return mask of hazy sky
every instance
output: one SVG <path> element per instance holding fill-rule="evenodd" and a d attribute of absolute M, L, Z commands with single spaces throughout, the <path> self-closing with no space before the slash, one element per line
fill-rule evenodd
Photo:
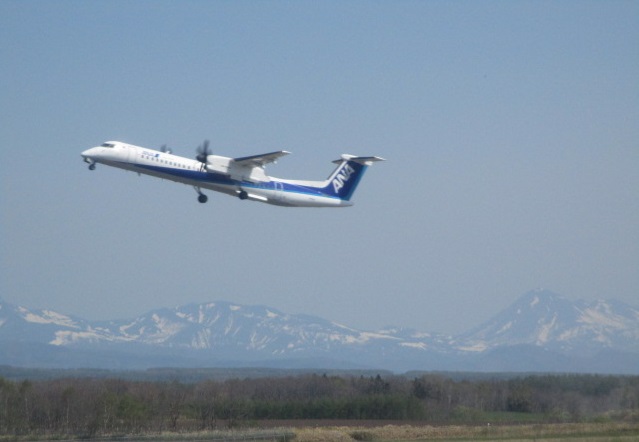
<path fill-rule="evenodd" d="M 0 297 L 14 304 L 46 308 L 91 319 L 131 318 L 154 308 L 218 300 L 268 305 L 286 312 L 316 315 L 358 328 L 375 329 L 391 324 L 456 334 L 484 321 L 528 290 L 545 287 L 572 299 L 615 298 L 637 306 L 639 291 L 639 2 L 635 1 L 423 1 L 224 2 L 204 1 L 0 1 L 0 6 L 0 132 L 2 200 Z M 294 153 L 267 169 L 272 176 L 324 180 L 341 153 L 386 157 L 368 171 L 354 197 L 355 206 L 347 209 L 288 209 L 249 202 L 210 192 L 208 204 L 198 204 L 193 188 L 102 166 L 89 172 L 79 152 L 110 139 L 148 147 L 171 146 L 177 154 L 193 157 L 197 146 L 207 137 L 215 154 L 241 156 L 285 149 Z"/>

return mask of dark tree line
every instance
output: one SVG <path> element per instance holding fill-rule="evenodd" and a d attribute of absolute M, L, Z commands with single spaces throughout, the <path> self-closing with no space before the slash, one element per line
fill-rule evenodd
<path fill-rule="evenodd" d="M 441 375 L 425 375 L 410 379 L 399 376 L 357 377 L 305 375 L 292 377 L 203 381 L 196 383 L 132 381 L 113 379 L 65 379 L 34 381 L 10 381 L 0 377 L 0 434 L 9 435 L 41 434 L 94 436 L 216 429 L 256 420 L 279 419 L 358 419 L 417 420 L 428 422 L 470 422 L 488 412 L 539 413 L 548 419 L 575 420 L 615 410 L 628 410 L 639 416 L 639 376 L 552 375 L 496 380 L 457 381 Z"/>

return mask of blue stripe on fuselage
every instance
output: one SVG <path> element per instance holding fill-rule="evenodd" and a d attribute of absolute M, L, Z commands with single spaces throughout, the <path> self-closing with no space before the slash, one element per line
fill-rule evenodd
<path fill-rule="evenodd" d="M 277 181 L 273 181 L 261 183 L 234 180 L 226 176 L 209 172 L 190 170 L 185 169 L 161 167 L 152 165 L 147 165 L 136 163 L 122 163 L 122 164 L 150 171 L 159 174 L 172 176 L 190 181 L 230 186 L 235 186 L 244 189 L 261 189 L 275 191 L 281 191 L 287 193 L 292 193 L 336 199 L 340 199 L 338 196 L 327 193 L 320 188 L 305 186 Z M 276 182 L 282 188 L 276 188 Z"/>

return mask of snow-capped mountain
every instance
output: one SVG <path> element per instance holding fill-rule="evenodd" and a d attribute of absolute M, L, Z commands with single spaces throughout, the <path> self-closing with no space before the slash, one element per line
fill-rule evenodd
<path fill-rule="evenodd" d="M 568 354 L 592 355 L 604 349 L 612 349 L 620 351 L 639 352 L 639 310 L 617 301 L 572 302 L 566 298 L 547 290 L 540 289 L 526 293 L 513 304 L 482 325 L 458 337 L 460 349 L 471 351 L 484 351 L 500 347 L 526 344 Z"/>
<path fill-rule="evenodd" d="M 397 344 L 401 340 L 388 333 L 376 333 L 357 330 L 313 316 L 303 315 L 291 315 L 266 306 L 245 306 L 224 301 L 205 304 L 194 304 L 168 309 L 156 310 L 129 321 L 114 321 L 99 323 L 87 330 L 70 329 L 57 331 L 54 339 L 50 343 L 54 345 L 81 345 L 86 342 L 135 343 L 168 348 L 215 352 L 223 354 L 249 352 L 276 357 L 283 354 L 293 355 L 306 352 L 328 352 L 341 346 L 360 345 L 373 341 Z"/>
<path fill-rule="evenodd" d="M 64 329 L 75 330 L 79 331 L 90 327 L 89 323 L 81 319 L 61 314 L 53 311 L 38 309 L 30 310 L 26 308 L 9 304 L 0 299 L 0 340 L 10 339 L 14 341 L 27 342 L 41 342 L 48 343 L 51 338 L 58 331 Z"/>
<path fill-rule="evenodd" d="M 471 370 L 588 371 L 589 362 L 593 371 L 614 372 L 639 372 L 639 310 L 615 301 L 574 302 L 548 291 L 534 291 L 524 295 L 512 305 L 481 326 L 455 337 L 395 327 L 373 332 L 360 330 L 313 316 L 287 314 L 267 306 L 247 306 L 226 302 L 187 305 L 168 309 L 157 309 L 133 319 L 114 321 L 89 321 L 46 310 L 27 309 L 0 301 L 0 364 L 77 367 L 138 368 L 157 366 L 208 366 L 225 364 L 336 368 L 370 367 L 397 370 Z M 608 366 L 595 361 L 601 351 L 616 352 L 617 361 L 624 360 L 622 367 L 607 355 Z M 570 364 L 575 355 L 579 355 L 577 362 Z M 517 354 L 517 364 L 513 364 L 513 354 Z"/>

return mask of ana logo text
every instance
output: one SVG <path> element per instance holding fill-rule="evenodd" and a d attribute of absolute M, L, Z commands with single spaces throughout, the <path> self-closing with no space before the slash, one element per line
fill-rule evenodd
<path fill-rule="evenodd" d="M 347 162 L 345 165 L 339 172 L 335 177 L 332 182 L 334 189 L 335 193 L 339 193 L 339 191 L 350 178 L 355 171 Z"/>

